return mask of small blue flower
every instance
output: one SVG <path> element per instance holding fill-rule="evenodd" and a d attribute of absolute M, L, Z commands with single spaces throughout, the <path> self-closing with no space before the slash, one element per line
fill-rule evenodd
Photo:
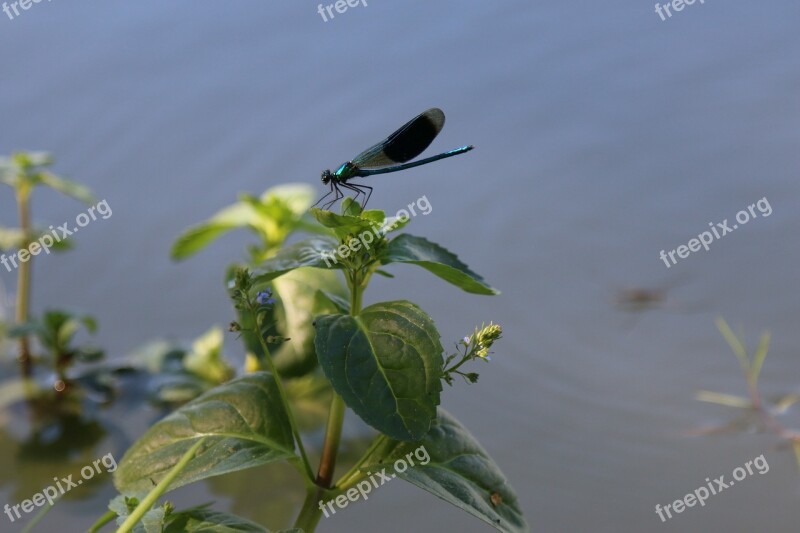
<path fill-rule="evenodd" d="M 271 305 L 275 303 L 275 299 L 272 296 L 272 290 L 268 288 L 264 291 L 257 292 L 256 301 L 259 305 Z"/>

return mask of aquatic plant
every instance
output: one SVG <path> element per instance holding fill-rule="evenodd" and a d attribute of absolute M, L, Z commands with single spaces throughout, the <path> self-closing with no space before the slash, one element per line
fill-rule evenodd
<path fill-rule="evenodd" d="M 156 423 L 128 449 L 113 477 L 120 495 L 90 531 L 116 519 L 122 531 L 194 531 L 211 527 L 216 531 L 267 531 L 259 524 L 203 506 L 177 511 L 170 502 L 157 503 L 166 492 L 204 479 L 280 461 L 291 463 L 306 486 L 306 499 L 291 531 L 314 532 L 322 516 L 377 489 L 375 472 L 387 479 L 402 479 L 475 516 L 500 531 L 527 531 L 527 526 L 515 494 L 496 464 L 465 427 L 440 406 L 443 383 L 453 384 L 456 375 L 473 384 L 479 375 L 461 370 L 466 363 L 488 361 L 491 346 L 502 337 L 502 327 L 491 322 L 456 343 L 456 352 L 446 355 L 433 319 L 418 305 L 403 299 L 363 305 L 363 296 L 374 274 L 394 277 L 384 269 L 398 263 L 417 265 L 466 292 L 485 296 L 498 293 L 447 249 L 422 237 L 398 232 L 409 223 L 409 218 L 387 217 L 382 210 L 363 210 L 347 198 L 340 214 L 309 208 L 312 193 L 306 188 L 293 186 L 268 191 L 260 197 L 245 196 L 204 223 L 189 229 L 174 245 L 173 258 L 187 258 L 230 229 L 247 227 L 259 236 L 259 243 L 250 247 L 248 261 L 231 267 L 226 277 L 236 314 L 228 329 L 243 340 L 248 352 L 247 374 L 212 388 Z M 322 445 L 312 449 L 301 419 L 303 409 L 296 390 L 308 383 L 322 384 L 329 402 Z M 370 443 L 344 473 L 336 477 L 345 415 L 348 409 L 376 431 Z M 313 235 L 287 246 L 286 238 L 297 230 Z"/>

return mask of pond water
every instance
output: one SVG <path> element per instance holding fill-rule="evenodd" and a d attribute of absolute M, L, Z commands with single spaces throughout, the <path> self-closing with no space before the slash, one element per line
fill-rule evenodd
<path fill-rule="evenodd" d="M 87 183 L 114 213 L 83 228 L 72 253 L 36 258 L 34 311 L 59 305 L 90 311 L 101 319 L 97 342 L 118 358 L 155 337 L 190 339 L 233 318 L 222 281 L 225 266 L 242 257 L 248 234 L 232 233 L 196 257 L 175 265 L 168 248 L 180 232 L 246 193 L 286 182 L 309 182 L 323 194 L 319 171 L 339 165 L 427 107 L 441 106 L 449 120 L 430 153 L 472 143 L 471 153 L 399 174 L 376 176 L 370 206 L 392 212 L 425 195 L 433 211 L 412 221 L 409 231 L 445 245 L 502 292 L 497 298 L 468 295 L 417 268 L 397 267 L 395 279 L 376 279 L 364 302 L 411 299 L 434 317 L 447 345 L 484 321 L 499 321 L 506 332 L 477 385 L 458 383 L 443 396 L 443 405 L 471 430 L 507 474 L 534 531 L 796 531 L 800 476 L 793 454 L 770 434 L 746 432 L 708 437 L 687 436 L 694 428 L 730 422 L 740 412 L 694 399 L 702 389 L 742 395 L 747 392 L 737 362 L 713 322 L 722 315 L 755 345 L 762 330 L 771 330 L 773 343 L 760 380 L 765 398 L 797 391 L 800 372 L 798 286 L 800 63 L 800 3 L 782 0 L 765 4 L 737 0 L 696 2 L 663 21 L 648 2 L 538 2 L 367 2 L 325 21 L 313 2 L 39 2 L 12 20 L 0 13 L 0 150 L 47 149 L 57 155 L 56 171 Z M 485 525 L 401 482 L 324 521 L 319 531 L 487 531 Z M 177 490 L 178 505 L 210 501 L 276 529 L 289 523 L 303 490 L 292 470 L 275 467 Z M 4 416 L 2 501 L 14 504 L 39 489 L 65 464 L 21 457 L 22 412 Z M 121 404 L 100 415 L 109 425 L 90 450 L 68 455 L 73 467 L 112 452 L 119 458 L 130 441 L 160 415 L 158 411 Z M 83 531 L 100 513 L 113 492 L 107 480 L 52 509 L 38 530 Z M 763 454 L 770 468 L 663 522 L 654 511 Z M 667 267 L 659 252 L 676 249 L 764 198 L 772 212 L 755 210 L 747 223 Z M 35 198 L 34 216 L 47 224 L 74 219 L 83 206 L 46 192 Z M 0 225 L 15 223 L 14 203 L 8 188 L 0 193 Z M 789 427 L 800 427 L 796 409 L 780 418 Z M 229 337 L 227 353 L 240 360 L 240 347 Z M 0 267 L 0 281 L 13 288 L 14 276 Z"/>

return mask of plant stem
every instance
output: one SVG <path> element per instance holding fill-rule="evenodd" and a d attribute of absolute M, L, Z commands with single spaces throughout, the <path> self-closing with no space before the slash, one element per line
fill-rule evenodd
<path fill-rule="evenodd" d="M 343 491 L 350 487 L 356 481 L 365 476 L 360 470 L 361 467 L 377 448 L 389 438 L 380 433 L 373 441 L 369 447 L 355 465 L 336 482 L 334 489 L 338 491 Z"/>
<path fill-rule="evenodd" d="M 302 508 L 295 522 L 295 527 L 301 528 L 305 533 L 313 533 L 322 515 L 319 503 L 327 494 L 336 494 L 328 490 L 332 484 L 341 437 L 344 418 L 346 411 L 346 406 L 342 398 L 335 392 L 331 404 L 322 454 L 316 480 L 316 487 L 309 488 Z M 361 277 L 358 270 L 353 269 L 346 272 L 345 276 L 351 293 L 350 312 L 351 317 L 358 315 L 361 309 L 363 289 L 369 276 Z"/>
<path fill-rule="evenodd" d="M 356 272 L 353 272 L 349 282 L 351 293 L 351 307 L 350 312 L 351 316 L 355 316 L 360 313 L 362 304 L 362 288 L 363 281 Z"/>
<path fill-rule="evenodd" d="M 205 441 L 205 436 L 196 442 L 182 457 L 174 467 L 169 472 L 147 495 L 138 505 L 118 529 L 116 533 L 129 533 L 167 489 L 180 473 L 194 457 L 196 453 Z"/>
<path fill-rule="evenodd" d="M 315 530 L 322 516 L 318 501 L 319 502 L 324 500 L 327 491 L 317 486 L 308 488 L 305 501 L 301 510 L 295 522 L 294 527 L 299 528 L 306 533 L 313 533 Z"/>
<path fill-rule="evenodd" d="M 470 353 L 469 351 L 466 356 L 465 355 L 461 361 L 452 367 L 443 371 L 443 374 L 447 374 L 457 372 L 457 370 L 467 362 L 472 360 L 473 358 Z"/>
<path fill-rule="evenodd" d="M 114 520 L 118 515 L 112 511 L 108 511 L 97 520 L 87 531 L 87 533 L 97 533 L 104 526 L 108 523 Z"/>
<path fill-rule="evenodd" d="M 256 335 L 258 338 L 264 353 L 264 358 L 274 378 L 282 401 L 288 416 L 293 435 L 300 452 L 305 472 L 308 481 L 313 483 L 314 477 L 313 470 L 310 463 L 296 422 L 291 407 L 288 397 L 283 386 L 282 379 L 275 366 L 267 344 L 261 331 L 261 327 L 256 309 L 253 306 L 249 295 L 246 297 L 248 308 L 255 321 Z"/>
<path fill-rule="evenodd" d="M 16 307 L 16 323 L 21 324 L 28 321 L 31 278 L 31 268 L 32 258 L 25 262 L 20 261 L 18 272 Z M 24 236 L 23 244 L 27 247 L 31 235 L 30 206 L 29 200 L 30 196 L 30 189 L 25 185 L 21 185 L 17 192 L 17 198 L 20 228 Z M 19 338 L 19 360 L 23 377 L 30 377 L 32 373 L 32 365 L 29 340 L 26 334 Z"/>
<path fill-rule="evenodd" d="M 343 399 L 335 392 L 331 405 L 322 455 L 317 477 L 317 485 L 326 488 L 330 488 L 332 484 L 341 436 L 342 427 L 346 409 Z M 357 316 L 361 309 L 363 285 L 358 269 L 351 269 L 346 274 L 347 282 L 351 293 L 350 316 Z"/>
<path fill-rule="evenodd" d="M 746 378 L 748 387 L 748 392 L 754 407 L 759 410 L 763 409 L 762 408 L 762 404 L 760 394 L 758 390 L 757 378 L 753 378 L 747 374 Z"/>
<path fill-rule="evenodd" d="M 334 393 L 330 409 L 323 449 L 316 481 L 317 485 L 326 488 L 330 488 L 332 484 L 338 450 L 341 438 L 341 434 L 343 422 L 346 410 L 346 406 L 340 395 Z"/>
<path fill-rule="evenodd" d="M 48 504 L 38 513 L 35 516 L 26 526 L 20 533 L 28 533 L 33 530 L 34 526 L 54 507 L 54 504 Z"/>

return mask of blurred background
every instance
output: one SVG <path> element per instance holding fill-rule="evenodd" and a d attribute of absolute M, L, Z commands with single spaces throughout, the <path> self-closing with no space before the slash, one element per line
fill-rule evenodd
<path fill-rule="evenodd" d="M 796 531 L 800 476 L 793 452 L 772 434 L 751 429 L 712 436 L 691 436 L 693 429 L 730 423 L 740 411 L 695 400 L 701 388 L 746 396 L 746 381 L 713 320 L 722 315 L 754 345 L 763 329 L 772 331 L 772 345 L 759 382 L 765 398 L 799 392 L 798 266 L 800 102 L 800 4 L 786 0 L 762 3 L 739 0 L 696 2 L 663 22 L 649 2 L 383 2 L 372 0 L 324 22 L 313 2 L 94 1 L 38 3 L 12 20 L 0 13 L 0 155 L 17 150 L 48 150 L 56 156 L 54 171 L 86 183 L 114 212 L 80 231 L 70 254 L 36 258 L 32 312 L 55 306 L 81 309 L 99 317 L 98 343 L 114 361 L 154 338 L 187 340 L 234 319 L 223 282 L 224 270 L 254 238 L 236 231 L 188 261 L 173 263 L 169 246 L 181 232 L 247 193 L 287 182 L 310 183 L 323 195 L 320 171 L 340 165 L 428 107 L 442 107 L 448 123 L 427 154 L 474 143 L 470 154 L 396 174 L 373 177 L 371 206 L 392 213 L 425 195 L 434 209 L 412 221 L 409 232 L 443 244 L 503 293 L 496 297 L 471 296 L 417 268 L 397 266 L 395 279 L 375 278 L 364 302 L 412 299 L 436 320 L 447 348 L 485 320 L 502 323 L 504 336 L 477 384 L 447 387 L 442 404 L 466 425 L 498 463 L 516 490 L 532 531 Z M 63 476 L 110 451 L 119 459 L 130 442 L 161 415 L 153 408 L 120 404 L 96 427 L 75 429 L 81 436 L 99 432 L 88 450 L 45 449 L 31 460 L 24 425 L 6 412 L 0 441 L 0 503 L 15 504 L 39 490 L 64 468 Z M 321 523 L 319 531 L 488 531 L 485 525 L 407 484 L 394 483 Z M 302 485 L 290 468 L 270 467 L 253 476 L 234 476 L 187 487 L 169 496 L 180 505 L 208 501 L 276 529 L 290 524 Z M 74 491 L 39 523 L 39 530 L 84 531 L 103 511 L 114 491 L 108 474 L 95 485 Z M 763 453 L 770 472 L 753 476 L 663 524 L 654 511 Z M 668 269 L 658 257 L 765 196 L 774 209 Z M 39 193 L 32 216 L 45 225 L 71 220 L 86 207 L 51 192 Z M 0 188 L 0 225 L 14 225 L 17 213 L 10 187 Z M 224 353 L 241 365 L 242 347 L 227 333 Z M 13 294 L 16 275 L 0 267 L 0 282 Z M 800 429 L 800 415 L 789 409 L 780 421 Z M 3 532 L 21 530 L 1 518 Z"/>

